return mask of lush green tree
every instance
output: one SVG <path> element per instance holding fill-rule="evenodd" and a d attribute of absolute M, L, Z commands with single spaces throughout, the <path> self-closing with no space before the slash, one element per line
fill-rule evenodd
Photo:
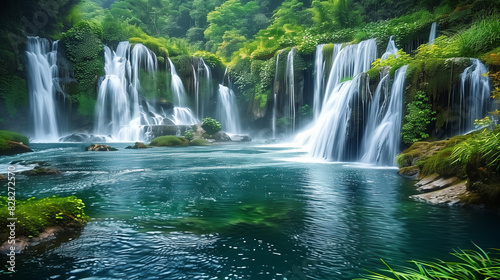
<path fill-rule="evenodd" d="M 253 16 L 257 14 L 259 7 L 255 1 L 250 1 L 243 5 L 240 0 L 230 0 L 216 8 L 207 15 L 207 20 L 209 24 L 208 28 L 204 32 L 206 38 L 219 44 L 223 42 L 223 36 L 228 31 L 234 31 L 246 37 L 250 37 L 253 34 L 249 34 L 248 26 L 252 23 Z"/>

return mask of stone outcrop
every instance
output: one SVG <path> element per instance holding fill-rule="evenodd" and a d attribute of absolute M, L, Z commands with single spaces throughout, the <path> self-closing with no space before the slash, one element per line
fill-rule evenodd
<path fill-rule="evenodd" d="M 94 144 L 87 146 L 85 149 L 85 151 L 117 151 L 117 149 L 112 147 L 108 145 L 98 144 Z"/>

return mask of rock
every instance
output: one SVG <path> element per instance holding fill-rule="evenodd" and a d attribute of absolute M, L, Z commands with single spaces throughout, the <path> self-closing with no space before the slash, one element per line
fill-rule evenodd
<path fill-rule="evenodd" d="M 104 136 L 91 135 L 82 133 L 75 133 L 70 135 L 59 138 L 59 142 L 81 142 L 85 143 L 96 142 L 106 142 L 108 139 L 108 137 Z"/>
<path fill-rule="evenodd" d="M 85 151 L 117 151 L 117 149 L 112 147 L 108 145 L 98 144 L 92 144 L 85 148 Z"/>
<path fill-rule="evenodd" d="M 133 145 L 135 146 L 128 146 L 124 149 L 142 149 L 149 148 L 142 142 L 137 142 Z"/>
<path fill-rule="evenodd" d="M 438 190 L 449 186 L 455 184 L 453 183 L 457 182 L 461 180 L 456 177 L 452 177 L 448 178 L 439 178 L 436 180 L 423 185 L 422 185 L 416 189 L 421 192 L 426 192 Z"/>
<path fill-rule="evenodd" d="M 414 185 L 417 187 L 419 187 L 430 183 L 434 181 L 439 178 L 439 174 L 435 173 L 433 174 L 423 178 L 418 182 Z"/>
<path fill-rule="evenodd" d="M 28 146 L 21 142 L 19 142 L 7 140 L 6 143 L 8 147 L 5 149 L 0 149 L 0 155 L 13 155 L 22 153 L 33 152 L 33 150 L 28 147 Z"/>
<path fill-rule="evenodd" d="M 224 132 L 220 131 L 214 134 L 213 133 L 213 138 L 215 141 L 222 142 L 227 142 L 232 141 L 230 136 Z"/>
<path fill-rule="evenodd" d="M 404 167 L 400 169 L 399 169 L 398 173 L 399 175 L 411 178 L 415 178 L 416 179 L 420 172 L 420 169 L 416 166 L 411 166 L 407 167 Z"/>
<path fill-rule="evenodd" d="M 73 227 L 75 226 L 65 227 L 56 226 L 52 227 L 48 227 L 36 237 L 31 238 L 24 236 L 17 237 L 14 239 L 15 241 L 16 254 L 22 254 L 24 250 L 30 247 L 39 245 L 55 239 L 59 237 L 65 239 L 70 238 L 78 233 L 81 227 Z M 0 245 L 0 254 L 6 254 L 10 252 L 10 247 L 13 246 L 6 241 Z M 70 233 L 70 235 L 67 234 Z"/>
<path fill-rule="evenodd" d="M 251 142 L 252 140 L 252 138 L 250 136 L 246 135 L 233 135 L 231 138 L 232 141 L 237 142 Z"/>
<path fill-rule="evenodd" d="M 445 188 L 440 190 L 435 191 L 422 194 L 414 195 L 410 196 L 410 198 L 420 201 L 422 201 L 433 204 L 442 204 L 453 205 L 461 202 L 461 198 L 468 196 L 470 194 L 467 190 L 467 181 L 461 181 L 461 182 Z"/>
<path fill-rule="evenodd" d="M 54 168 L 50 168 L 38 166 L 37 165 L 34 169 L 26 171 L 21 172 L 21 174 L 29 176 L 49 175 L 54 175 L 63 173 L 59 170 Z"/>
<path fill-rule="evenodd" d="M 0 181 L 7 180 L 7 177 L 5 175 L 1 174 L 0 175 Z"/>

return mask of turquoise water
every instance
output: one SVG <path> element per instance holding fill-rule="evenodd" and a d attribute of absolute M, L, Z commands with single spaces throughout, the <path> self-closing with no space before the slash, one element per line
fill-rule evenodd
<path fill-rule="evenodd" d="M 0 158 L 0 169 L 4 171 L 13 160 L 42 160 L 63 171 L 62 175 L 29 178 L 17 175 L 17 198 L 77 195 L 86 203 L 86 213 L 93 218 L 78 236 L 66 236 L 62 243 L 31 249 L 19 258 L 13 279 L 353 279 L 368 269 L 383 268 L 380 258 L 393 265 L 398 265 L 409 259 L 451 258 L 447 253 L 457 248 L 473 248 L 472 241 L 485 248 L 500 247 L 498 213 L 475 209 L 429 205 L 407 199 L 414 192 L 411 181 L 398 176 L 395 169 L 374 169 L 350 163 L 309 163 L 306 155 L 297 149 L 253 144 L 179 148 L 158 148 L 143 150 L 124 150 L 125 144 L 111 144 L 121 150 L 114 152 L 83 152 L 85 144 L 33 144 L 35 153 Z"/>

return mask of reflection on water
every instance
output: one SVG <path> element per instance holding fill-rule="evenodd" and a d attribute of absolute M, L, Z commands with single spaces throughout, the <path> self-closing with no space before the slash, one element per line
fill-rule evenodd
<path fill-rule="evenodd" d="M 337 163 L 305 162 L 304 155 L 300 150 L 284 147 L 240 145 L 179 148 L 158 148 L 143 150 L 124 150 L 125 144 L 112 145 L 121 149 L 117 152 L 83 152 L 85 144 L 33 144 L 36 153 L 0 158 L 0 168 L 6 169 L 12 160 L 42 160 L 65 172 L 60 176 L 28 178 L 18 175 L 18 198 L 76 195 L 85 201 L 87 214 L 93 218 L 80 235 L 69 237 L 59 246 L 51 246 L 46 252 L 38 248 L 27 253 L 18 264 L 18 279 L 318 279 L 353 279 L 366 269 L 381 268 L 380 258 L 391 264 L 403 264 L 406 259 L 448 258 L 448 252 L 456 248 L 473 248 L 472 241 L 485 248 L 500 247 L 498 219 L 498 213 L 455 207 L 438 207 L 412 201 L 407 198 L 412 192 L 412 182 L 397 176 L 394 169 L 372 169 L 354 164 Z"/>

